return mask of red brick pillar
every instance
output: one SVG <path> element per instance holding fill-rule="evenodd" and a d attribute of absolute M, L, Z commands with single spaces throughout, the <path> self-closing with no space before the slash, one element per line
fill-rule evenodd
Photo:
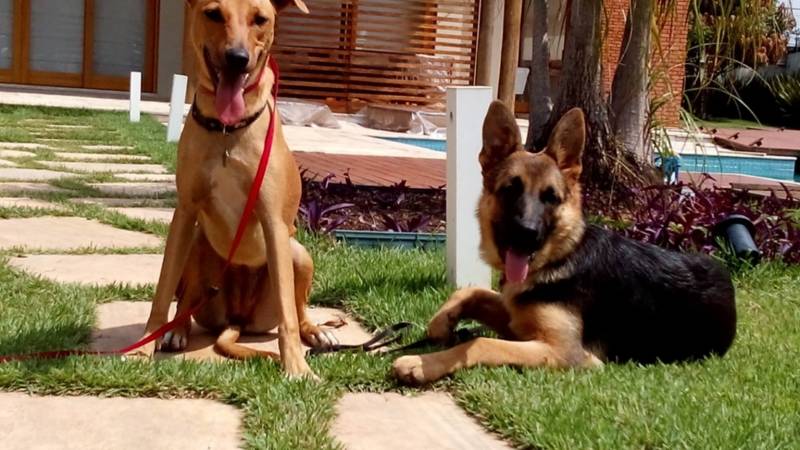
<path fill-rule="evenodd" d="M 683 92 L 688 26 L 688 14 L 689 0 L 675 0 L 675 8 L 663 14 L 659 23 L 661 27 L 659 46 L 653 43 L 651 65 L 656 76 L 651 94 L 653 99 L 668 98 L 667 103 L 658 110 L 657 117 L 662 124 L 668 126 L 680 126 L 679 114 Z M 625 27 L 625 21 L 629 10 L 630 0 L 605 0 L 607 23 L 604 29 L 604 40 L 602 64 L 603 92 L 607 98 L 610 91 L 621 49 Z"/>

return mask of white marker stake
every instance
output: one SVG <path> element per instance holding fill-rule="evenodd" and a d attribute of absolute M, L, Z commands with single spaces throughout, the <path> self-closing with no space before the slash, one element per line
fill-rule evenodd
<path fill-rule="evenodd" d="M 141 102 L 141 72 L 130 72 L 130 97 L 129 112 L 130 122 L 140 122 Z"/>
<path fill-rule="evenodd" d="M 492 89 L 488 87 L 450 87 L 447 91 L 447 106 L 449 121 L 447 131 L 447 261 L 449 281 L 458 287 L 473 286 L 491 288 L 491 269 L 481 260 L 479 251 L 480 231 L 479 224 L 475 214 L 482 188 L 482 176 L 478 158 L 482 145 L 482 128 L 484 119 L 492 99 Z"/>
<path fill-rule="evenodd" d="M 182 125 L 185 105 L 185 101 L 188 82 L 188 78 L 183 75 L 174 75 L 171 96 L 170 109 L 167 133 L 167 142 L 178 142 L 182 129 Z"/>

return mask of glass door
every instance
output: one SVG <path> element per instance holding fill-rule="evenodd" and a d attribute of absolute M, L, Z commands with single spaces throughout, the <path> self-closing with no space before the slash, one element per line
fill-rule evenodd
<path fill-rule="evenodd" d="M 12 81 L 13 60 L 14 48 L 13 42 L 14 32 L 14 0 L 0 0 L 0 81 Z"/>
<path fill-rule="evenodd" d="M 155 65 L 159 0 L 0 0 L 0 82 L 118 90 L 127 90 L 130 71 L 141 71 L 144 92 L 155 91 Z"/>
<path fill-rule="evenodd" d="M 91 55 L 91 64 L 86 69 L 86 87 L 108 89 L 127 88 L 130 71 L 143 72 L 143 87 L 145 91 L 151 90 L 153 83 L 152 76 L 155 39 L 155 11 L 158 3 L 152 0 L 90 0 L 86 2 L 91 6 L 91 17 L 87 17 L 86 32 L 87 54 Z"/>
<path fill-rule="evenodd" d="M 30 0 L 30 9 L 27 77 L 29 82 L 36 84 L 52 84 L 68 86 L 79 86 L 83 85 L 84 53 L 84 34 L 85 0 Z"/>

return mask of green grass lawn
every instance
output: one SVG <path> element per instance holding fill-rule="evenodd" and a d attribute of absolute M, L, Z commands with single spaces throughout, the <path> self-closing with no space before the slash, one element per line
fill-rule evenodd
<path fill-rule="evenodd" d="M 687 365 L 608 365 L 597 371 L 520 370 L 509 368 L 468 370 L 425 389 L 449 390 L 472 415 L 519 447 L 557 449 L 596 448 L 728 448 L 755 449 L 798 448 L 800 421 L 800 268 L 773 263 L 735 274 L 740 320 L 737 340 L 727 357 Z M 211 398 L 240 407 L 245 412 L 244 436 L 247 448 L 331 448 L 337 446 L 327 434 L 336 399 L 346 391 L 415 391 L 398 386 L 389 374 L 391 357 L 341 354 L 310 359 L 311 366 L 324 381 L 286 381 L 275 364 L 267 361 L 204 363 L 169 360 L 152 363 L 111 358 L 75 357 L 57 361 L 0 364 L 0 389 L 43 394 Z M 356 316 L 371 330 L 406 319 L 420 325 L 415 337 L 451 290 L 446 283 L 443 251 L 360 249 L 337 244 L 325 238 L 301 237 L 314 257 L 317 269 L 311 304 L 340 307 Z M 123 299 L 148 301 L 153 288 L 94 288 L 58 285 L 12 271 L 0 255 L 0 354 L 80 347 L 88 344 L 97 304 Z M 0 107 L 0 141 L 26 139 L 27 131 L 6 127 L 30 116 L 92 124 L 119 131 L 115 141 L 136 146 L 136 153 L 150 154 L 169 165 L 174 159 L 174 146 L 163 144 L 163 128 L 151 119 L 132 127 L 121 114 Z M 96 216 L 110 223 L 164 236 L 165 228 L 124 220 L 97 209 L 77 209 L 72 214 Z M 22 209 L 0 209 L 0 218 L 37 213 Z"/>

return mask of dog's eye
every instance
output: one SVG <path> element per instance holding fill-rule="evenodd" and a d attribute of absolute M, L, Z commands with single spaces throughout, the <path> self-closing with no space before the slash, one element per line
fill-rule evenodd
<path fill-rule="evenodd" d="M 498 190 L 498 194 L 505 196 L 513 196 L 521 194 L 524 189 L 523 182 L 520 177 L 514 177 L 507 183 L 502 185 Z"/>
<path fill-rule="evenodd" d="M 255 17 L 254 15 L 253 23 L 257 26 L 261 26 L 265 25 L 268 21 L 269 20 L 265 17 L 261 15 L 256 15 Z"/>
<path fill-rule="evenodd" d="M 210 20 L 217 23 L 224 23 L 224 18 L 220 9 L 216 8 L 212 8 L 214 9 L 209 9 L 204 11 L 205 16 Z"/>
<path fill-rule="evenodd" d="M 556 193 L 554 187 L 549 187 L 545 189 L 540 193 L 540 199 L 542 203 L 555 205 L 560 203 L 562 201 Z"/>

